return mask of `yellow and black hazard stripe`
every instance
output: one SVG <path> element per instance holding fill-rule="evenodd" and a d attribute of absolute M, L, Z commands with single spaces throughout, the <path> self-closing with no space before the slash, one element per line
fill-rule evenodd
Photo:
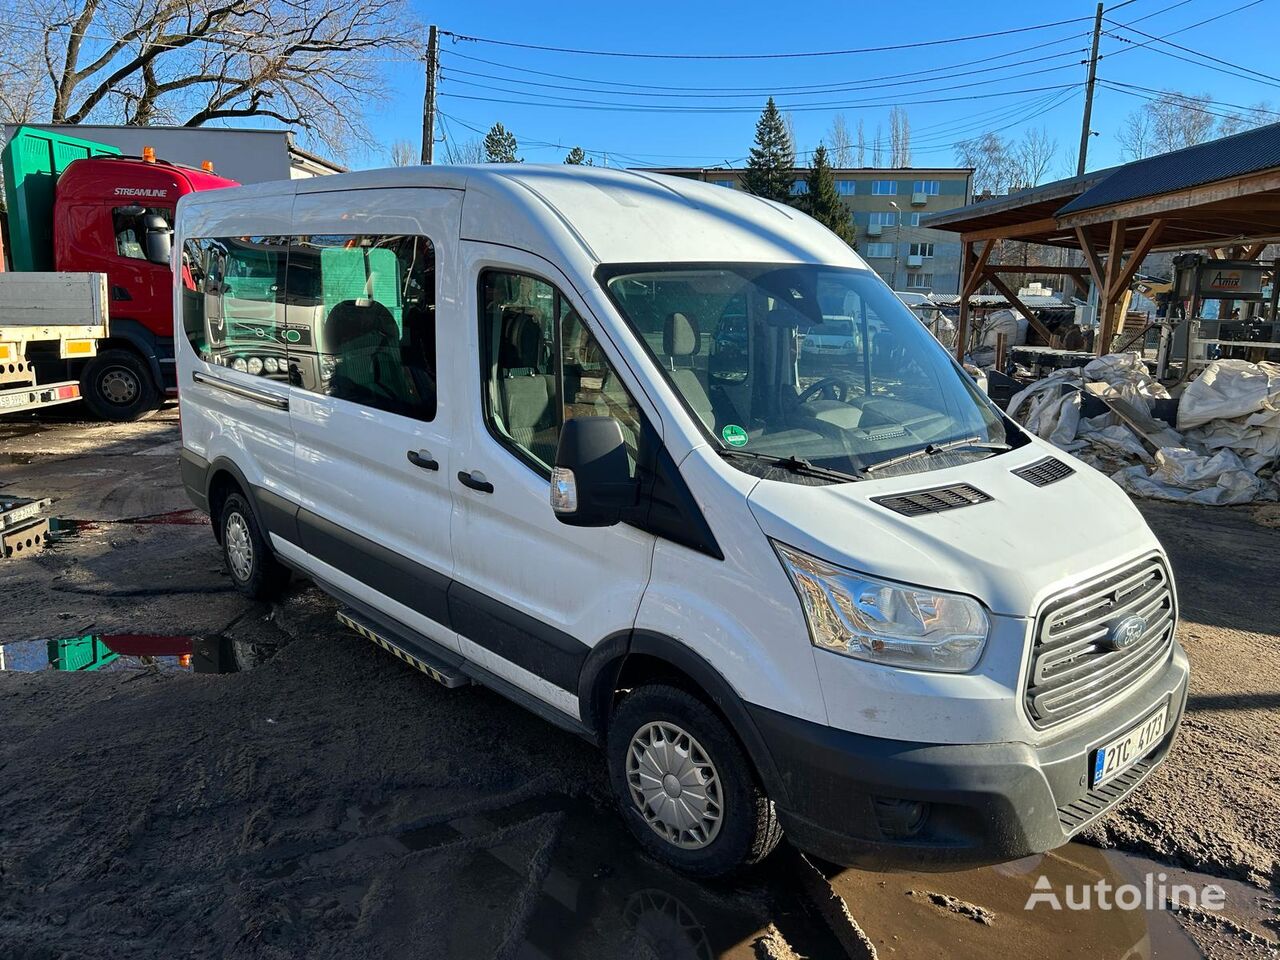
<path fill-rule="evenodd" d="M 458 686 L 457 678 L 445 674 L 430 664 L 400 648 L 375 632 L 343 611 L 338 611 L 337 618 L 341 623 L 393 654 L 399 659 L 427 675 L 437 682 L 449 687 Z"/>

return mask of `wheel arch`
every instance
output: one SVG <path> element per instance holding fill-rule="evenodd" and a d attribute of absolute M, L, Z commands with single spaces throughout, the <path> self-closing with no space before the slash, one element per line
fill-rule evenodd
<path fill-rule="evenodd" d="M 769 796 L 784 804 L 786 796 L 785 784 L 762 737 L 738 694 L 717 670 L 701 656 L 673 637 L 649 630 L 630 630 L 611 635 L 596 645 L 588 655 L 580 673 L 578 694 L 582 721 L 602 745 L 606 740 L 608 723 L 616 691 L 635 681 L 666 682 L 686 688 L 719 714 L 741 744 Z"/>

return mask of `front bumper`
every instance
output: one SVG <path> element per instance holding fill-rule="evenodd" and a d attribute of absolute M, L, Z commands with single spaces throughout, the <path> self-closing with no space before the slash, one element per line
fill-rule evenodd
<path fill-rule="evenodd" d="M 874 869 L 947 870 L 1003 862 L 1057 848 L 1125 796 L 1163 761 L 1172 745 L 1185 708 L 1189 663 L 1177 643 L 1162 668 L 1089 722 L 1039 746 L 1023 743 L 944 745 L 875 738 L 812 723 L 752 705 L 746 705 L 781 779 L 774 797 L 782 823 L 794 845 L 837 863 Z M 1129 771 L 1095 790 L 1088 788 L 1091 751 L 1142 719 L 1167 698 L 1170 710 L 1165 734 L 1152 750 Z M 923 824 L 915 834 L 901 812 L 915 802 L 929 804 Z"/>

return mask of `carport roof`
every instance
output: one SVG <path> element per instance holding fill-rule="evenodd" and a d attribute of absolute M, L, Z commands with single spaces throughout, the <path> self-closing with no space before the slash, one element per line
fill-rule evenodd
<path fill-rule="evenodd" d="M 958 232 L 967 243 L 996 239 L 1016 239 L 1055 246 L 1107 248 L 1112 224 L 1119 224 L 1121 249 L 1134 248 L 1153 221 L 1160 221 L 1153 249 L 1180 249 L 1229 245 L 1280 238 L 1280 124 L 1273 124 L 1221 139 L 1104 170 L 1092 172 L 923 218 L 920 226 Z"/>

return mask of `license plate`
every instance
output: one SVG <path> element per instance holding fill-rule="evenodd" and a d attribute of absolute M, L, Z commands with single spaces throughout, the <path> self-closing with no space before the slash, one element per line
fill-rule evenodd
<path fill-rule="evenodd" d="M 1161 739 L 1166 729 L 1168 706 L 1167 702 L 1123 734 L 1095 751 L 1092 767 L 1091 787 L 1096 787 L 1110 780 L 1126 770 L 1148 753 L 1153 746 Z"/>

